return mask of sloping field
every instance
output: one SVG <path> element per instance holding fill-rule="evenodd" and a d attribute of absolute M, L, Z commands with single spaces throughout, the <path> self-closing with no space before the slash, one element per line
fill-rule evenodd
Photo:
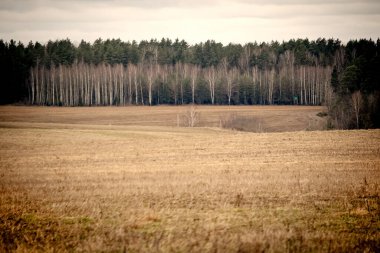
<path fill-rule="evenodd" d="M 56 108 L 0 107 L 0 251 L 22 251 L 150 252 L 378 252 L 380 248 L 380 130 L 344 131 L 307 131 L 272 133 L 255 133 L 225 130 L 216 127 L 198 128 L 176 127 L 176 120 L 169 121 L 169 116 L 154 106 L 154 116 L 141 116 L 150 114 L 148 109 L 135 107 L 135 122 L 149 122 L 128 124 L 129 120 L 102 117 L 126 108 Z M 108 111 L 96 118 L 94 114 L 83 112 L 87 110 Z M 154 119 L 161 122 L 161 116 L 167 124 L 154 124 Z M 220 107 L 208 109 L 210 114 Z M 128 115 L 132 114 L 134 108 L 128 108 Z"/>
<path fill-rule="evenodd" d="M 66 107 L 40 107 L 10 106 L 0 107 L 0 122 L 54 123 L 69 124 L 103 125 L 154 126 L 187 126 L 187 116 L 190 106 L 158 106 L 150 107 L 146 106 L 112 107 L 78 107 L 74 108 Z M 321 106 L 210 106 L 197 106 L 195 110 L 198 116 L 196 126 L 220 127 L 223 122 L 228 121 L 233 117 L 236 121 L 231 124 L 246 131 L 261 132 L 278 132 L 308 130 L 321 130 L 326 128 L 326 119 L 317 116 L 318 112 L 326 111 L 326 108 Z"/>

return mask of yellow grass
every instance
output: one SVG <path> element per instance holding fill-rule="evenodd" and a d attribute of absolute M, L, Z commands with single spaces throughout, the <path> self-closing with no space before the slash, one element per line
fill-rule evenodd
<path fill-rule="evenodd" d="M 202 119 L 200 123 L 211 127 L 184 128 L 176 126 L 177 111 L 183 112 L 184 107 L 73 108 L 6 107 L 0 108 L 0 251 L 118 251 L 141 252 L 301 252 L 378 251 L 380 246 L 379 196 L 380 170 L 380 130 L 344 131 L 307 131 L 272 133 L 254 133 L 225 130 L 217 127 L 219 115 L 230 113 L 230 107 L 198 107 Z M 312 115 L 311 109 L 319 112 L 324 108 L 300 107 L 231 107 L 241 114 L 264 115 L 263 110 L 270 116 L 287 112 L 291 121 L 297 121 L 290 115 L 301 115 L 303 110 Z M 276 131 L 284 130 L 276 126 Z"/>

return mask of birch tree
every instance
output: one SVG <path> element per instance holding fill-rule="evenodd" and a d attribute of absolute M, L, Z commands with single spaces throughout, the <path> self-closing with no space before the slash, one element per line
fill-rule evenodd
<path fill-rule="evenodd" d="M 211 104 L 214 104 L 215 98 L 215 91 L 216 75 L 216 71 L 214 66 L 211 66 L 205 70 L 205 78 L 206 78 L 208 82 L 208 86 L 210 94 Z"/>
<path fill-rule="evenodd" d="M 195 101 L 195 97 L 196 83 L 200 70 L 199 66 L 195 65 L 193 65 L 191 69 L 191 75 L 190 73 L 191 82 L 192 98 L 192 102 L 194 105 Z"/>

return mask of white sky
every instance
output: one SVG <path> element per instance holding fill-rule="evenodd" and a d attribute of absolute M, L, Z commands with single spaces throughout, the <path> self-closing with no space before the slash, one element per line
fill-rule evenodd
<path fill-rule="evenodd" d="M 7 41 L 11 39 L 20 40 L 25 43 L 32 41 L 46 42 L 50 40 L 70 38 L 74 42 L 78 43 L 82 39 L 91 42 L 100 37 L 104 39 L 111 38 L 119 38 L 126 41 L 158 38 L 183 39 L 192 44 L 212 39 L 223 44 L 234 43 L 243 43 L 256 41 L 287 40 L 294 38 L 304 38 L 315 39 L 319 37 L 332 38 L 338 38 L 344 42 L 350 39 L 371 38 L 375 40 L 380 37 L 380 0 L 202 0 L 0 0 L 0 38 Z"/>

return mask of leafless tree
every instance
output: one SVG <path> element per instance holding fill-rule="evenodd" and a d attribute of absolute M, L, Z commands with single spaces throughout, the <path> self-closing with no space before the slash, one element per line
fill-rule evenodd
<path fill-rule="evenodd" d="M 194 104 L 192 104 L 188 109 L 188 110 L 185 115 L 186 119 L 187 119 L 187 123 L 188 127 L 194 127 L 196 125 L 198 118 L 198 113 L 196 108 Z"/>
<path fill-rule="evenodd" d="M 209 86 L 208 85 L 210 93 L 211 103 L 214 104 L 215 98 L 215 91 L 216 75 L 216 71 L 214 66 L 212 66 L 205 70 L 205 76 L 208 82 Z"/>
<path fill-rule="evenodd" d="M 268 93 L 268 102 L 269 104 L 273 104 L 274 85 L 275 72 L 276 71 L 272 68 L 271 70 L 267 71 L 267 79 L 268 85 L 267 83 L 268 90 L 267 95 Z"/>
<path fill-rule="evenodd" d="M 155 77 L 155 66 L 154 68 L 153 64 L 149 64 L 147 71 L 148 83 L 148 100 L 150 107 L 152 104 L 152 90 Z"/>
<path fill-rule="evenodd" d="M 195 101 L 195 95 L 196 83 L 200 70 L 199 66 L 195 65 L 193 65 L 191 69 L 191 75 L 190 73 L 191 82 L 192 98 L 192 102 L 194 105 Z"/>
<path fill-rule="evenodd" d="M 329 105 L 332 97 L 332 90 L 330 85 L 332 66 L 325 67 L 318 64 L 319 60 L 314 56 L 308 56 L 314 65 L 302 65 L 294 66 L 294 56 L 291 51 L 287 51 L 280 58 L 278 68 L 272 66 L 260 68 L 256 65 L 251 68 L 249 72 L 229 67 L 225 58 L 217 68 L 213 66 L 201 70 L 199 66 L 179 63 L 175 65 L 160 65 L 153 60 L 147 61 L 138 65 L 130 64 L 125 68 L 121 63 L 112 65 L 105 63 L 94 65 L 76 61 L 70 66 L 53 64 L 48 68 L 38 63 L 30 69 L 29 86 L 29 103 L 41 105 L 62 105 L 66 106 L 91 105 L 110 105 L 141 104 L 148 103 L 152 106 L 157 93 L 157 103 L 160 103 L 160 92 L 164 91 L 166 96 L 176 104 L 185 103 L 185 93 L 184 87 L 185 81 L 189 81 L 191 90 L 191 102 L 196 103 L 196 86 L 201 74 L 207 82 L 211 103 L 215 105 L 217 85 L 220 81 L 222 91 L 227 97 L 230 104 L 241 73 L 253 86 L 253 94 L 250 95 L 253 103 L 270 104 L 277 100 L 282 100 L 284 93 L 292 94 L 294 101 L 303 104 L 324 104 Z M 169 85 L 169 89 L 163 90 L 161 88 Z"/>
<path fill-rule="evenodd" d="M 356 125 L 359 130 L 359 120 L 360 112 L 362 104 L 362 96 L 360 91 L 357 91 L 352 94 L 352 105 L 354 110 L 356 121 Z"/>
<path fill-rule="evenodd" d="M 223 74 L 225 75 L 226 79 L 226 88 L 228 101 L 228 105 L 232 104 L 231 103 L 231 99 L 233 94 L 233 90 L 235 85 L 235 83 L 238 73 L 238 71 L 236 67 L 229 69 L 228 66 L 226 59 L 224 57 L 223 66 Z"/>

